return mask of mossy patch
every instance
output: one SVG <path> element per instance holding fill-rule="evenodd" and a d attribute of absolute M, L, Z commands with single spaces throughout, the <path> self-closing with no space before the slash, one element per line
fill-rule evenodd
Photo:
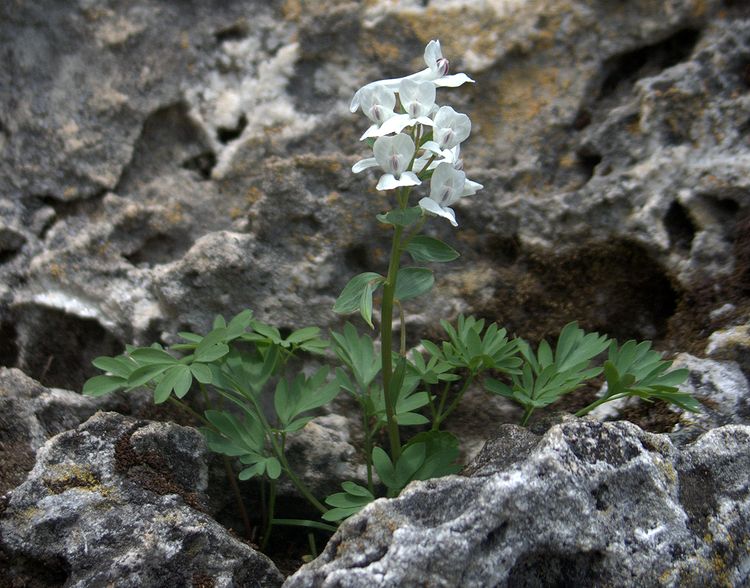
<path fill-rule="evenodd" d="M 43 482 L 49 491 L 53 494 L 61 494 L 68 490 L 75 488 L 87 491 L 96 492 L 106 497 L 111 496 L 113 489 L 102 485 L 100 476 L 88 468 L 74 464 L 69 465 L 59 465 L 53 469 L 60 474 L 52 478 L 44 478 Z"/>

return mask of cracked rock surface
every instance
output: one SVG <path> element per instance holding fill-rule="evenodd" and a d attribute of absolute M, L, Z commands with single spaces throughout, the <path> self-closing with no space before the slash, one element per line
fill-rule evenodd
<path fill-rule="evenodd" d="M 207 503 L 208 472 L 205 441 L 197 430 L 172 424 L 136 420 L 114 413 L 99 412 L 79 427 L 53 437 L 37 452 L 37 461 L 27 480 L 8 495 L 0 523 L 6 580 L 41 582 L 49 586 L 96 586 L 115 582 L 121 586 L 187 586 L 211 581 L 213 586 L 279 586 L 283 578 L 269 559 L 235 537 L 204 511 Z"/>
<path fill-rule="evenodd" d="M 732 425 L 714 429 L 684 449 L 676 449 L 667 436 L 650 434 L 627 422 L 599 423 L 588 420 L 573 420 L 554 426 L 542 434 L 506 424 L 461 475 L 410 484 L 396 500 L 378 500 L 344 523 L 319 558 L 302 568 L 284 584 L 289 588 L 429 585 L 442 586 L 648 585 L 667 586 L 745 585 L 750 578 L 747 562 L 750 545 L 750 490 L 746 473 L 750 465 L 750 427 Z"/>

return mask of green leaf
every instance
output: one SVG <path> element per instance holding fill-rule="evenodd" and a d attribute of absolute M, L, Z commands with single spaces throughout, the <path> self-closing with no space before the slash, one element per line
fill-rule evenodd
<path fill-rule="evenodd" d="M 388 454 L 381 447 L 375 447 L 372 452 L 372 462 L 381 481 L 389 488 L 400 490 L 398 482 L 395 475 L 395 470 Z"/>
<path fill-rule="evenodd" d="M 359 496 L 374 499 L 374 497 L 368 489 L 350 481 L 344 481 L 341 485 L 345 492 L 351 495 Z"/>
<path fill-rule="evenodd" d="M 183 397 L 187 392 L 192 382 L 192 374 L 189 367 L 184 365 L 177 365 L 168 369 L 154 390 L 154 401 L 156 405 L 165 402 L 169 397 L 173 390 L 178 398 Z"/>
<path fill-rule="evenodd" d="M 136 388 L 145 384 L 158 376 L 171 367 L 175 365 L 174 363 L 169 363 L 167 364 L 151 364 L 145 365 L 133 371 L 128 378 L 128 388 L 131 389 Z"/>
<path fill-rule="evenodd" d="M 229 351 L 229 347 L 224 343 L 217 343 L 210 346 L 204 346 L 201 344 L 196 348 L 194 360 L 199 362 L 208 363 L 212 362 L 225 356 Z"/>
<path fill-rule="evenodd" d="M 373 294 L 378 285 L 371 282 L 368 282 L 362 292 L 360 300 L 360 314 L 368 325 L 372 328 L 374 328 L 372 321 L 373 301 Z"/>
<path fill-rule="evenodd" d="M 370 282 L 377 284 L 383 283 L 384 279 L 381 275 L 373 272 L 366 272 L 358 275 L 351 279 L 344 288 L 335 303 L 333 308 L 334 312 L 345 314 L 357 311 L 360 307 L 363 292 L 368 286 Z"/>
<path fill-rule="evenodd" d="M 418 206 L 409 208 L 392 210 L 384 214 L 380 214 L 376 215 L 377 220 L 382 223 L 394 226 L 407 227 L 412 225 L 419 220 L 423 213 L 421 207 Z"/>
<path fill-rule="evenodd" d="M 434 283 L 434 276 L 432 271 L 426 268 L 412 267 L 407 268 L 403 268 L 398 271 L 396 287 L 394 296 L 397 300 L 404 301 L 413 298 L 425 293 L 431 289 Z"/>
<path fill-rule="evenodd" d="M 212 381 L 212 373 L 210 367 L 202 363 L 194 363 L 189 366 L 191 371 L 193 375 L 200 383 L 205 384 L 210 384 Z"/>
<path fill-rule="evenodd" d="M 103 371 L 108 372 L 115 376 L 122 378 L 127 378 L 129 375 L 137 366 L 134 362 L 122 357 L 111 357 L 103 356 L 95 358 L 92 362 L 94 366 Z"/>
<path fill-rule="evenodd" d="M 452 261 L 458 258 L 460 254 L 454 249 L 445 243 L 437 239 L 424 235 L 416 235 L 411 239 L 406 247 L 406 250 L 416 262 L 447 262 Z"/>
<path fill-rule="evenodd" d="M 281 465 L 277 458 L 273 457 L 267 459 L 265 463 L 266 467 L 266 471 L 270 479 L 274 480 L 280 477 L 281 471 Z"/>
<path fill-rule="evenodd" d="M 177 363 L 178 360 L 162 349 L 149 347 L 145 348 L 138 348 L 130 352 L 130 357 L 137 361 L 140 364 L 154 364 Z"/>
<path fill-rule="evenodd" d="M 82 391 L 84 395 L 98 397 L 110 393 L 123 388 L 127 385 L 127 379 L 116 376 L 100 375 L 91 378 L 85 382 Z"/>
<path fill-rule="evenodd" d="M 422 443 L 409 444 L 402 452 L 397 461 L 395 468 L 395 476 L 399 485 L 398 492 L 412 480 L 414 475 L 424 463 L 426 455 L 426 446 L 423 442 Z"/>
<path fill-rule="evenodd" d="M 317 327 L 306 327 L 301 329 L 292 332 L 286 339 L 289 343 L 297 344 L 316 338 L 320 332 L 320 329 Z"/>
<path fill-rule="evenodd" d="M 240 471 L 238 476 L 240 480 L 244 481 L 248 480 L 257 475 L 261 475 L 264 473 L 266 465 L 265 462 L 258 462 L 253 465 Z"/>

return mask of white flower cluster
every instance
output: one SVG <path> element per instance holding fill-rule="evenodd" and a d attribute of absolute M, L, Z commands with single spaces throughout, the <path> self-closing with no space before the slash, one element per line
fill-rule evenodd
<path fill-rule="evenodd" d="M 437 106 L 436 101 L 436 87 L 456 87 L 473 80 L 463 73 L 448 75 L 449 63 L 442 55 L 439 41 L 433 40 L 426 46 L 424 56 L 427 68 L 421 71 L 402 78 L 382 80 L 367 84 L 355 93 L 350 106 L 351 113 L 361 108 L 372 124 L 362 136 L 361 140 L 375 138 L 373 149 L 374 156 L 357 162 L 351 170 L 355 173 L 378 165 L 385 173 L 378 180 L 377 189 L 384 190 L 421 185 L 420 176 L 427 177 L 431 171 L 430 196 L 420 199 L 419 206 L 425 211 L 448 219 L 453 226 L 457 226 L 454 212 L 450 206 L 463 197 L 474 194 L 484 186 L 466 178 L 460 157 L 460 144 L 470 135 L 471 123 L 468 116 L 457 112 L 449 106 Z"/>

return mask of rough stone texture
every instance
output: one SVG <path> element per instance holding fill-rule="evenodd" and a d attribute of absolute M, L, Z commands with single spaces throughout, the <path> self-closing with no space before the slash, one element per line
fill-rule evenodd
<path fill-rule="evenodd" d="M 0 495 L 19 485 L 33 467 L 36 451 L 53 435 L 75 428 L 98 410 L 106 409 L 123 411 L 127 410 L 127 404 L 121 399 L 114 396 L 96 399 L 84 397 L 77 393 L 65 390 L 46 388 L 17 369 L 0 368 Z"/>
<path fill-rule="evenodd" d="M 668 586 L 745 585 L 750 579 L 748 560 L 750 549 L 750 489 L 746 473 L 750 464 L 750 427 L 733 425 L 714 429 L 680 452 L 665 435 L 648 434 L 628 422 L 604 423 L 576 419 L 552 427 L 542 436 L 509 424 L 503 427 L 499 438 L 488 444 L 466 476 L 411 483 L 398 499 L 377 501 L 341 526 L 320 557 L 286 580 L 285 587 L 403 586 L 408 585 L 455 586 L 635 585 Z"/>
<path fill-rule="evenodd" d="M 532 339 L 552 336 L 570 319 L 619 337 L 664 338 L 678 351 L 735 321 L 748 306 L 750 243 L 747 239 L 750 149 L 746 130 L 750 118 L 748 8 L 731 0 L 674 0 L 615 2 L 608 0 L 509 0 L 502 2 L 318 2 L 194 2 L 179 8 L 146 0 L 58 3 L 5 3 L 0 14 L 0 179 L 0 363 L 19 367 L 46 385 L 77 389 L 93 371 L 87 366 L 95 353 L 115 353 L 127 342 L 147 343 L 183 328 L 206 329 L 215 313 L 231 314 L 247 307 L 282 327 L 338 324 L 330 304 L 349 276 L 386 267 L 387 235 L 371 217 L 389 205 L 368 174 L 353 176 L 348 169 L 367 149 L 356 141 L 366 122 L 346 109 L 353 90 L 369 80 L 407 73 L 421 66 L 421 51 L 429 37 L 440 38 L 453 70 L 471 73 L 477 84 L 440 93 L 440 99 L 471 115 L 475 127 L 463 153 L 469 174 L 486 186 L 480 194 L 459 204 L 460 231 L 434 221 L 428 230 L 455 243 L 464 255 L 462 261 L 439 269 L 433 305 L 410 304 L 410 343 L 434 332 L 435 319 L 470 310 Z M 707 316 L 729 300 L 735 309 L 718 321 Z"/>
<path fill-rule="evenodd" d="M 2 546 L 8 560 L 3 573 L 19 582 L 34 581 L 51 586 L 94 586 L 115 583 L 119 586 L 278 586 L 283 579 L 271 561 L 234 537 L 203 511 L 208 480 L 205 441 L 196 430 L 176 425 L 136 420 L 113 413 L 99 413 L 76 429 L 55 436 L 37 453 L 37 461 L 27 480 L 10 494 L 0 520 Z"/>

